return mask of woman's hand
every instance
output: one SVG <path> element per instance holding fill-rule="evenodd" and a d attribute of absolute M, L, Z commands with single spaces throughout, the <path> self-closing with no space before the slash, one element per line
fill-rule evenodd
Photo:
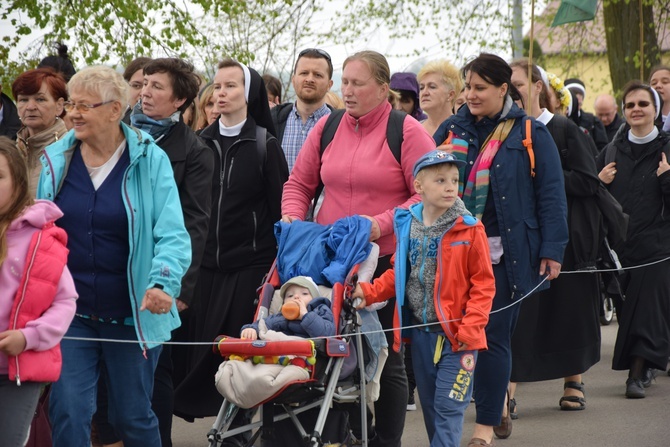
<path fill-rule="evenodd" d="M 609 184 L 613 181 L 615 176 L 617 172 L 616 167 L 616 162 L 611 162 L 604 167 L 600 172 L 598 176 L 602 183 Z M 659 163 L 659 170 L 661 169 Z M 667 166 L 667 161 L 665 165 Z"/>
<path fill-rule="evenodd" d="M 659 162 L 659 166 L 657 170 L 657 176 L 659 176 L 666 172 L 670 169 L 670 165 L 667 160 L 666 156 L 664 152 L 662 152 L 661 155 L 661 161 Z"/>
<path fill-rule="evenodd" d="M 178 312 L 181 312 L 185 310 L 189 307 L 186 303 L 179 299 L 177 299 L 176 302 Z"/>
<path fill-rule="evenodd" d="M 540 268 L 540 275 L 542 276 L 547 275 L 547 279 L 550 281 L 558 277 L 560 273 L 561 269 L 561 264 L 555 261 L 548 258 L 542 258 Z"/>
<path fill-rule="evenodd" d="M 298 219 L 288 215 L 282 215 L 281 221 L 285 223 L 289 223 L 289 224 L 296 220 L 300 220 Z"/>
<path fill-rule="evenodd" d="M 244 339 L 252 340 L 252 341 L 257 339 L 258 335 L 255 329 L 251 328 L 247 328 L 241 331 L 241 338 Z"/>
<path fill-rule="evenodd" d="M 24 351 L 27 343 L 24 334 L 19 330 L 9 330 L 0 333 L 0 352 L 1 352 L 9 356 L 16 356 Z"/>
<path fill-rule="evenodd" d="M 370 239 L 370 242 L 374 241 L 380 238 L 381 236 L 381 230 L 379 224 L 376 220 L 376 219 L 370 216 L 365 215 L 361 215 L 361 217 L 363 217 L 371 221 Z"/>
<path fill-rule="evenodd" d="M 147 290 L 144 296 L 141 304 L 140 311 L 147 310 L 154 314 L 165 314 L 170 311 L 172 304 L 172 298 L 159 288 L 153 288 Z"/>

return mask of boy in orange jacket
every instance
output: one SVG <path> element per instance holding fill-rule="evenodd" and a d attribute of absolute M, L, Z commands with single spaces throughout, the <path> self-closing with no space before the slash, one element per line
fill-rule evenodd
<path fill-rule="evenodd" d="M 363 299 L 358 308 L 396 296 L 395 333 L 394 350 L 399 351 L 402 337 L 410 339 L 413 365 L 427 433 L 432 446 L 460 446 L 464 414 L 471 398 L 473 376 L 478 350 L 487 349 L 485 330 L 495 293 L 495 283 L 484 226 L 465 207 L 458 195 L 459 170 L 465 163 L 449 153 L 435 149 L 421 157 L 414 167 L 414 187 L 423 200 L 407 209 L 397 209 L 394 216 L 396 250 L 393 260 L 394 268 L 388 270 L 372 283 L 359 283 L 352 296 Z"/>

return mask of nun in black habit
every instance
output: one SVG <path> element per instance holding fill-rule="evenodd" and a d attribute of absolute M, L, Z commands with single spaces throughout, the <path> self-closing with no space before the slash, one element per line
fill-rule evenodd
<path fill-rule="evenodd" d="M 218 120 L 203 130 L 200 136 L 215 152 L 215 167 L 212 182 L 212 208 L 208 238 L 193 302 L 192 341 L 211 342 L 220 334 L 239 337 L 242 325 L 252 322 L 255 312 L 256 291 L 275 259 L 277 246 L 272 227 L 281 217 L 281 204 L 282 188 L 289 174 L 283 151 L 274 136 L 275 131 L 272 121 L 264 82 L 256 71 L 232 59 L 225 59 L 219 65 L 213 82 L 215 107 L 222 113 Z M 222 359 L 208 346 L 192 346 L 186 376 L 175 388 L 175 414 L 188 420 L 217 415 L 223 399 L 215 388 L 214 376 Z"/>

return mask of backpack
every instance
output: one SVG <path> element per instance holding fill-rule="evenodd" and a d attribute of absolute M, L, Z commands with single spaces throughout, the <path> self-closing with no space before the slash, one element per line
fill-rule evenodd
<path fill-rule="evenodd" d="M 388 118 L 386 135 L 389 148 L 397 162 L 401 164 L 401 151 L 403 140 L 403 129 L 404 121 L 407 116 L 404 112 L 396 110 L 392 110 Z M 320 156 L 322 156 L 326 148 L 332 141 L 345 112 L 342 108 L 332 111 L 328 117 L 324 126 L 320 141 Z M 315 202 L 320 197 L 325 185 L 320 182 L 315 194 Z"/>

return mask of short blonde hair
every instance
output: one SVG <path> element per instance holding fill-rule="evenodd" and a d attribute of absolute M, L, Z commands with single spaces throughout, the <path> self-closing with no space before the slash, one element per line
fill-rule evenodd
<path fill-rule="evenodd" d="M 458 94 L 463 88 L 463 82 L 460 71 L 456 66 L 445 60 L 434 60 L 425 64 L 417 74 L 417 79 L 420 83 L 423 77 L 429 74 L 438 74 L 446 86 L 454 91 Z"/>
<path fill-rule="evenodd" d="M 459 169 L 456 164 L 452 163 L 444 162 L 446 163 L 441 163 L 427 166 L 420 170 L 415 177 L 415 180 L 421 182 L 426 173 L 431 172 L 436 173 L 443 169 L 447 166 L 452 167 Z"/>
<path fill-rule="evenodd" d="M 122 75 L 109 67 L 101 65 L 97 65 L 84 68 L 75 74 L 68 83 L 68 93 L 71 97 L 73 91 L 82 92 L 100 97 L 101 102 L 112 101 L 117 101 L 122 104 L 126 104 L 128 95 L 128 84 L 124 79 Z M 119 119 L 121 120 L 123 113 Z"/>

